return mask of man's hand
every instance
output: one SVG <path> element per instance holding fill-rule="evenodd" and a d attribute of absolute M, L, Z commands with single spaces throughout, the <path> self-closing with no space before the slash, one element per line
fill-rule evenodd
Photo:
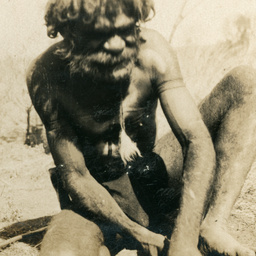
<path fill-rule="evenodd" d="M 140 229 L 136 231 L 133 235 L 136 240 L 140 243 L 143 251 L 143 255 L 152 256 L 159 256 L 162 251 L 164 247 L 166 238 L 162 235 L 152 232 L 143 227 L 140 227 Z"/>
<path fill-rule="evenodd" d="M 164 247 L 164 243 L 165 237 L 161 235 L 154 235 L 156 236 L 156 240 L 152 243 L 151 241 L 149 242 L 141 242 L 141 245 L 143 249 L 143 255 L 153 256 L 157 256 L 161 254 L 158 253 L 162 252 L 162 251 Z"/>

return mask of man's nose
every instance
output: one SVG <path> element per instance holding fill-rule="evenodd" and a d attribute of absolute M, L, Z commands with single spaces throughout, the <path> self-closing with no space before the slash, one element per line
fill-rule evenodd
<path fill-rule="evenodd" d="M 124 40 L 119 36 L 118 35 L 114 35 L 114 36 L 107 40 L 104 44 L 104 46 L 103 46 L 106 51 L 112 53 L 116 54 L 121 53 L 124 49 L 126 45 Z"/>

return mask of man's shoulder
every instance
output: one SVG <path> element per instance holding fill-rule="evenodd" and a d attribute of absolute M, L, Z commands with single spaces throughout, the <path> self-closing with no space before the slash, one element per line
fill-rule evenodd
<path fill-rule="evenodd" d="M 27 84 L 29 85 L 33 84 L 33 80 L 36 78 L 38 79 L 42 79 L 48 77 L 49 79 L 49 77 L 52 72 L 56 72 L 64 61 L 57 55 L 56 56 L 56 52 L 60 47 L 62 43 L 63 42 L 58 42 L 50 47 L 31 62 L 27 70 L 26 74 Z"/>
<path fill-rule="evenodd" d="M 56 85 L 58 85 L 61 80 L 64 76 L 64 69 L 65 61 L 61 59 L 57 54 L 56 56 L 56 51 L 61 45 L 61 41 L 51 46 L 45 51 L 32 61 L 32 62 L 28 68 L 26 74 L 26 81 L 29 93 L 33 103 L 36 104 L 43 98 L 49 98 L 53 97 L 52 90 Z"/>
<path fill-rule="evenodd" d="M 138 58 L 138 64 L 142 69 L 149 73 L 151 80 L 154 81 L 154 85 L 159 86 L 157 85 L 163 84 L 167 81 L 177 80 L 182 78 L 177 57 L 175 52 L 172 48 L 167 40 L 158 32 L 154 30 L 142 28 L 141 31 L 141 41 L 139 53 Z"/>
<path fill-rule="evenodd" d="M 165 73 L 169 67 L 169 63 L 172 63 L 173 54 L 173 50 L 168 42 L 160 33 L 153 29 L 141 28 L 141 34 L 140 32 L 141 40 L 140 49 L 138 57 L 138 59 L 141 65 L 154 70 L 160 73 Z"/>

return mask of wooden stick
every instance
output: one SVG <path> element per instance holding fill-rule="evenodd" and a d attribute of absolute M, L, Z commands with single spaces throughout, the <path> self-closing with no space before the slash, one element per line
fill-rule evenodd
<path fill-rule="evenodd" d="M 12 243 L 16 242 L 20 240 L 25 236 L 32 234 L 41 232 L 47 229 L 47 227 L 43 227 L 33 231 L 30 231 L 26 233 L 16 236 L 4 241 L 5 242 L 0 243 L 0 248 L 6 247 L 7 246 Z"/>

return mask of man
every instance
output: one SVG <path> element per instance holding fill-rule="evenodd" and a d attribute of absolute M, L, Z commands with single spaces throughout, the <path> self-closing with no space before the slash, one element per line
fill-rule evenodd
<path fill-rule="evenodd" d="M 55 37 L 59 33 L 63 36 L 64 40 L 54 45 L 36 59 L 28 72 L 27 81 L 32 101 L 46 128 L 49 145 L 56 167 L 51 171 L 53 183 L 59 194 L 62 212 L 54 217 L 42 244 L 41 255 L 115 255 L 122 247 L 139 249 L 146 255 L 193 256 L 202 255 L 198 249 L 199 235 L 210 251 L 217 251 L 226 255 L 253 256 L 254 252 L 235 241 L 226 231 L 226 222 L 255 156 L 255 137 L 256 104 L 254 82 L 256 78 L 255 72 L 245 67 L 234 69 L 222 80 L 200 106 L 200 113 L 184 85 L 176 57 L 169 45 L 156 31 L 140 28 L 140 22 L 146 21 L 154 8 L 151 0 L 51 0 L 48 4 L 45 17 L 49 37 Z M 158 142 L 155 141 L 156 129 L 155 115 L 158 98 L 173 132 L 181 145 L 181 151 L 170 135 Z M 160 156 L 169 152 L 165 165 Z M 179 210 L 173 228 L 171 220 Z M 165 168 L 167 164 L 168 176 Z"/>

